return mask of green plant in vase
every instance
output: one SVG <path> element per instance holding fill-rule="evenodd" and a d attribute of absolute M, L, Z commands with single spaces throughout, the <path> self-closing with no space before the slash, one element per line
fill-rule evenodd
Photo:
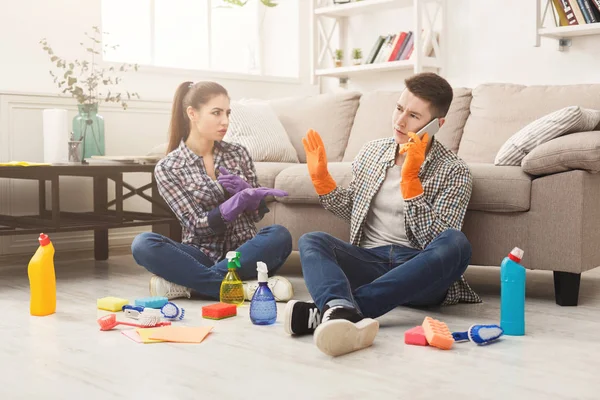
<path fill-rule="evenodd" d="M 335 52 L 335 63 L 336 67 L 341 67 L 343 63 L 343 58 L 344 54 L 342 49 L 336 49 Z"/>
<path fill-rule="evenodd" d="M 109 103 L 111 102 L 120 104 L 122 108 L 126 110 L 128 106 L 127 102 L 133 98 L 140 98 L 138 93 L 126 91 L 116 91 L 117 87 L 121 84 L 123 79 L 120 75 L 131 70 L 138 71 L 138 65 L 125 63 L 117 66 L 100 66 L 100 57 L 109 48 L 116 49 L 117 45 L 102 44 L 102 33 L 98 27 L 94 26 L 91 33 L 84 32 L 86 39 L 80 44 L 84 50 L 87 59 L 76 59 L 69 61 L 56 55 L 46 38 L 41 39 L 39 43 L 48 55 L 53 67 L 49 72 L 62 94 L 68 93 L 78 101 L 78 114 L 74 117 L 72 126 L 74 140 L 82 142 L 83 151 L 82 158 L 85 159 L 95 155 L 105 155 L 105 143 L 104 118 L 98 114 L 98 109 L 101 102 Z"/>
<path fill-rule="evenodd" d="M 353 51 L 353 64 L 356 65 L 360 65 L 362 62 L 362 50 L 359 48 L 354 48 Z"/>

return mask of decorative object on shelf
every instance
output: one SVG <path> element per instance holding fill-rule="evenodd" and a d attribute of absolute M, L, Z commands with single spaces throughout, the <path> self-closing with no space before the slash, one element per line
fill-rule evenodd
<path fill-rule="evenodd" d="M 68 161 L 72 163 L 81 163 L 83 160 L 83 153 L 82 140 L 75 140 L 73 131 L 70 134 L 70 139 L 68 143 Z"/>
<path fill-rule="evenodd" d="M 362 50 L 359 48 L 354 48 L 353 51 L 353 65 L 360 65 L 362 62 Z"/>
<path fill-rule="evenodd" d="M 72 124 L 73 125 L 74 141 L 82 141 L 82 161 L 94 155 L 104 155 L 105 150 L 104 137 L 104 118 L 98 114 L 98 107 L 100 102 L 111 102 L 118 103 L 126 110 L 128 106 L 127 101 L 133 98 L 140 98 L 138 93 L 126 91 L 122 92 L 114 90 L 123 80 L 120 74 L 132 70 L 138 71 L 138 65 L 125 63 L 119 66 L 99 67 L 99 56 L 109 48 L 114 49 L 119 46 L 102 43 L 102 35 L 108 35 L 107 31 L 102 33 L 98 27 L 92 26 L 92 33 L 85 32 L 85 42 L 79 42 L 89 60 L 76 59 L 69 61 L 57 56 L 46 38 L 40 40 L 40 44 L 49 57 L 53 68 L 49 71 L 54 81 L 63 94 L 68 93 L 78 101 L 78 115 L 74 117 Z M 99 91 L 102 86 L 106 91 Z"/>
<path fill-rule="evenodd" d="M 350 0 L 333 0 L 333 3 L 336 4 L 345 4 L 350 3 Z"/>
<path fill-rule="evenodd" d="M 335 66 L 337 67 L 341 67 L 343 64 L 343 50 L 341 49 L 336 49 L 335 52 Z"/>

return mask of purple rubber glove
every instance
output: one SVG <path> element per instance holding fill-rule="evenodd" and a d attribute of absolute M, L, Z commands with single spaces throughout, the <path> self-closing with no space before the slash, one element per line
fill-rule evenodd
<path fill-rule="evenodd" d="M 226 222 L 230 222 L 236 219 L 243 211 L 253 211 L 257 209 L 262 199 L 267 196 L 286 197 L 288 193 L 281 190 L 260 187 L 258 188 L 247 188 L 235 194 L 230 198 L 219 206 L 220 211 L 223 218 Z"/>
<path fill-rule="evenodd" d="M 230 194 L 235 194 L 245 189 L 251 188 L 251 185 L 242 178 L 236 175 L 230 173 L 227 169 L 223 167 L 219 167 L 220 174 L 217 180 Z"/>

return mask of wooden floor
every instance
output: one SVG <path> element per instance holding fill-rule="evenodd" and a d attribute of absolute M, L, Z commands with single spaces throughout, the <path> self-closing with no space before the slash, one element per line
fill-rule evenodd
<path fill-rule="evenodd" d="M 445 399 L 598 399 L 600 367 L 600 270 L 583 274 L 579 307 L 561 308 L 553 302 L 552 273 L 528 271 L 527 334 L 523 337 L 504 337 L 502 341 L 486 347 L 479 347 L 471 343 L 457 343 L 452 351 L 404 345 L 403 331 L 421 323 L 426 314 L 445 321 L 453 331 L 464 330 L 474 323 L 499 323 L 499 269 L 472 266 L 467 273 L 470 283 L 486 302 L 479 305 L 460 305 L 428 310 L 399 308 L 380 318 L 381 328 L 374 347 L 334 359 L 319 352 L 310 337 L 292 338 L 284 334 L 281 317 L 282 305 L 276 326 L 254 327 L 248 317 L 248 307 L 242 307 L 237 317 L 219 322 L 201 319 L 201 306 L 209 302 L 197 300 L 175 301 L 186 309 L 186 319 L 180 323 L 192 326 L 211 325 L 215 328 L 202 344 L 137 344 L 116 331 L 100 332 L 95 319 L 105 313 L 95 308 L 96 298 L 111 295 L 132 299 L 148 296 L 148 273 L 136 266 L 130 255 L 111 257 L 109 262 L 65 261 L 57 262 L 58 312 L 50 317 L 30 317 L 28 310 L 28 287 L 26 263 L 0 268 L 0 301 L 3 313 L 0 323 L 0 399 L 235 399 Z M 298 300 L 309 298 L 301 277 L 292 278 Z"/>

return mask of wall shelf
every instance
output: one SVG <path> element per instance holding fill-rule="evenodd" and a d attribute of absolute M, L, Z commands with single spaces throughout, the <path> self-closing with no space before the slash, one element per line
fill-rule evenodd
<path fill-rule="evenodd" d="M 446 38 L 446 0 L 358 0 L 343 4 L 334 4 L 332 0 L 312 0 L 312 19 L 313 47 L 312 62 L 313 80 L 324 78 L 338 78 L 341 85 L 345 84 L 348 79 L 379 72 L 390 71 L 404 71 L 416 73 L 423 72 L 424 68 L 436 70 L 438 73 L 443 67 L 443 52 L 440 45 L 439 38 Z M 336 49 L 343 49 L 345 54 L 350 54 L 350 50 L 355 46 L 348 42 L 348 26 L 350 18 L 383 11 L 394 13 L 411 13 L 413 17 L 413 24 L 403 29 L 415 32 L 430 32 L 430 35 L 414 35 L 414 51 L 409 60 L 390 61 L 377 63 L 334 67 L 333 62 Z M 370 47 L 363 49 L 363 56 L 369 55 Z M 438 23 L 442 23 L 441 33 L 438 29 Z M 381 36 L 390 32 L 381 32 Z M 399 26 L 398 32 L 403 28 Z"/>
<path fill-rule="evenodd" d="M 575 25 L 560 26 L 556 16 L 553 4 L 551 0 L 536 0 L 536 31 L 535 46 L 538 47 L 541 45 L 541 36 L 558 40 L 558 48 L 561 52 L 571 45 L 571 39 L 577 37 L 596 35 L 600 35 L 600 23 L 591 23 Z M 551 18 L 554 26 L 549 27 L 545 27 L 545 23 Z"/>
<path fill-rule="evenodd" d="M 415 66 L 414 60 L 404 60 L 400 61 L 395 61 L 372 64 L 366 64 L 353 66 L 329 68 L 316 70 L 315 75 L 323 77 L 333 77 L 347 79 L 360 75 L 365 75 L 369 73 L 373 73 L 389 71 L 404 70 L 412 70 Z M 439 67 L 436 59 L 431 57 L 425 57 L 423 60 L 423 66 L 425 67 L 438 68 Z"/>
<path fill-rule="evenodd" d="M 349 3 L 316 8 L 314 11 L 315 15 L 331 17 L 333 18 L 348 17 L 369 13 L 383 11 L 397 8 L 408 7 L 413 4 L 413 0 L 363 0 Z"/>
<path fill-rule="evenodd" d="M 558 39 L 592 35 L 600 35 L 600 23 L 591 24 L 568 26 L 557 27 L 551 28 L 542 28 L 538 30 L 538 34 L 541 36 L 553 38 Z"/>

